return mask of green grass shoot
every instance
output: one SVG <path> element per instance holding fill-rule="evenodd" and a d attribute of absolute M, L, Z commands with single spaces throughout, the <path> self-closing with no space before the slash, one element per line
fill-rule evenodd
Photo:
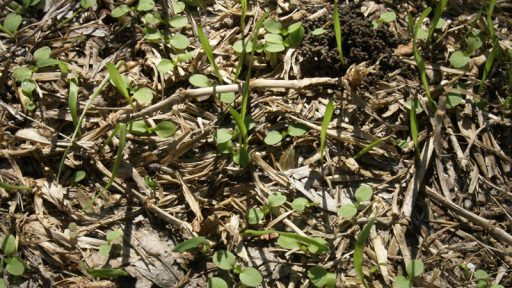
<path fill-rule="evenodd" d="M 427 43 L 429 43 L 432 36 L 435 30 L 442 15 L 442 13 L 448 2 L 448 0 L 440 0 L 437 5 L 435 10 L 433 18 L 431 22 L 431 24 L 426 42 Z"/>
<path fill-rule="evenodd" d="M 0 188 L 8 190 L 30 190 L 30 187 L 22 185 L 15 185 L 7 183 L 0 181 Z"/>
<path fill-rule="evenodd" d="M 359 234 L 356 241 L 354 251 L 353 257 L 354 267 L 356 273 L 361 283 L 366 287 L 369 287 L 364 278 L 363 267 L 363 254 L 364 246 L 369 236 L 371 229 L 375 222 L 375 218 L 370 218 L 368 222 L 363 229 Z"/>
<path fill-rule="evenodd" d="M 135 109 L 135 106 L 132 101 L 128 91 L 127 85 L 119 72 L 117 68 L 113 63 L 109 62 L 107 62 L 105 66 L 106 66 L 109 75 L 116 88 L 122 95 L 127 101 L 130 105 L 131 107 Z"/>
<path fill-rule="evenodd" d="M 377 146 L 381 143 L 382 143 L 382 139 L 379 138 L 374 141 L 366 146 L 354 156 L 355 161 L 356 160 L 366 154 L 372 149 Z"/>
<path fill-rule="evenodd" d="M 496 2 L 496 0 L 490 0 L 488 8 L 486 17 L 489 33 L 493 47 L 488 57 L 484 66 L 484 69 L 481 80 L 479 85 L 478 94 L 482 94 L 485 88 L 485 83 L 487 79 L 493 65 L 495 58 L 497 57 L 500 50 L 499 45 L 497 38 L 495 34 L 494 25 L 492 20 L 492 16 Z"/>
<path fill-rule="evenodd" d="M 334 104 L 331 98 L 328 103 L 326 107 L 326 108 L 322 123 L 320 137 L 320 150 L 321 160 L 323 161 L 326 139 L 328 126 L 332 118 L 334 110 Z"/>
<path fill-rule="evenodd" d="M 333 21 L 335 35 L 338 51 L 340 55 L 340 59 L 343 64 L 345 64 L 345 59 L 343 55 L 342 40 L 342 33 L 341 29 L 340 18 L 338 8 L 338 0 L 334 1 Z"/>
<path fill-rule="evenodd" d="M 68 104 L 69 106 L 72 119 L 75 129 L 78 129 L 78 135 L 80 135 L 80 128 L 78 125 L 78 118 L 79 120 L 78 111 L 78 81 L 77 77 L 73 77 L 70 81 L 69 88 L 69 93 Z"/>
<path fill-rule="evenodd" d="M 247 44 L 248 40 L 247 42 L 244 35 L 245 27 L 245 21 L 248 5 L 248 4 L 247 0 L 241 0 L 241 10 L 242 8 L 240 27 L 242 42 L 243 46 L 242 47 L 242 52 L 238 59 L 237 68 L 234 76 L 234 80 L 238 79 L 238 78 L 243 66 L 246 52 Z"/>
<path fill-rule="evenodd" d="M 416 152 L 419 156 L 419 141 L 418 139 L 419 131 L 417 119 L 417 115 L 416 111 L 418 103 L 418 100 L 415 99 L 411 101 L 410 110 L 410 123 L 411 137 L 412 137 Z"/>
<path fill-rule="evenodd" d="M 202 25 L 198 25 L 197 28 L 198 37 L 201 45 L 213 69 L 215 74 L 221 84 L 223 81 L 219 69 L 215 61 L 213 50 L 210 44 L 208 39 L 204 33 Z"/>

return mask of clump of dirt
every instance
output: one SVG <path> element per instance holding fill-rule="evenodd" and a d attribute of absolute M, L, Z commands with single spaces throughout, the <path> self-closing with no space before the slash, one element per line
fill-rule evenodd
<path fill-rule="evenodd" d="M 386 25 L 380 25 L 377 29 L 373 29 L 370 20 L 365 18 L 360 5 L 352 3 L 350 4 L 341 4 L 339 8 L 341 25 L 342 27 L 343 51 L 346 62 L 345 65 L 341 63 L 335 37 L 334 29 L 332 29 L 332 6 L 329 12 L 313 20 L 306 20 L 303 24 L 305 28 L 305 36 L 302 47 L 299 52 L 303 60 L 301 63 L 301 69 L 303 76 L 308 77 L 328 76 L 329 77 L 338 77 L 344 74 L 350 65 L 368 61 L 372 64 L 376 62 L 380 57 L 385 57 L 380 62 L 383 69 L 389 70 L 394 68 L 397 64 L 393 56 L 393 50 L 402 41 L 387 29 Z M 313 35 L 311 32 L 318 28 L 327 26 L 327 31 L 320 35 Z"/>

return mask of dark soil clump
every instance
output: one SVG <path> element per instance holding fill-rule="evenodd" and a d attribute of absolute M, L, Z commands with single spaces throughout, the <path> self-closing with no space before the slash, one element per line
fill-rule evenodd
<path fill-rule="evenodd" d="M 342 29 L 343 47 L 343 51 L 346 62 L 345 65 L 341 63 L 337 48 L 334 30 L 332 27 L 332 6 L 329 12 L 313 20 L 306 20 L 304 24 L 306 35 L 304 39 L 302 47 L 299 53 L 302 57 L 301 70 L 304 77 L 316 77 L 320 76 L 337 77 L 343 75 L 350 65 L 368 61 L 374 64 L 380 57 L 385 56 L 386 59 L 382 59 L 380 64 L 385 66 L 386 70 L 394 68 L 397 61 L 393 61 L 392 57 L 394 48 L 402 42 L 384 25 L 380 25 L 377 29 L 372 29 L 371 21 L 365 18 L 360 5 L 352 3 L 348 5 L 342 3 L 339 10 Z M 320 35 L 312 35 L 312 31 L 327 24 L 326 32 Z"/>

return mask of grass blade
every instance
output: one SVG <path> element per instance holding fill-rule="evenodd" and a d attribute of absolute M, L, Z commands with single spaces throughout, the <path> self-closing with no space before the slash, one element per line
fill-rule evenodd
<path fill-rule="evenodd" d="M 334 3 L 333 19 L 334 25 L 335 36 L 338 50 L 340 57 L 341 62 L 345 65 L 345 59 L 343 55 L 342 40 L 342 33 L 341 29 L 340 18 L 338 8 L 338 1 L 336 0 Z"/>
<path fill-rule="evenodd" d="M 486 19 L 487 21 L 487 25 L 492 41 L 495 42 L 496 38 L 493 21 L 492 20 L 492 15 L 496 4 L 496 0 L 490 0 L 489 3 L 489 5 L 487 11 Z"/>
<path fill-rule="evenodd" d="M 499 51 L 499 44 L 495 43 L 494 42 L 494 46 L 486 61 L 484 68 L 483 75 L 482 73 L 482 78 L 480 81 L 478 92 L 479 95 L 482 94 L 485 88 L 485 83 L 487 79 L 495 59 Z"/>
<path fill-rule="evenodd" d="M 367 153 L 372 149 L 377 146 L 381 143 L 382 143 L 382 139 L 378 138 L 380 139 L 377 139 L 363 148 L 363 149 L 354 156 L 355 161 L 356 160 L 361 157 Z"/>
<path fill-rule="evenodd" d="M 429 43 L 432 36 L 434 32 L 441 17 L 443 11 L 448 1 L 449 0 L 440 0 L 437 5 L 434 14 L 434 16 L 431 22 L 431 26 L 429 30 L 429 33 L 427 38 L 426 43 Z"/>
<path fill-rule="evenodd" d="M 7 183 L 1 182 L 0 180 L 0 188 L 8 190 L 30 190 L 30 187 L 22 185 L 15 185 Z"/>
<path fill-rule="evenodd" d="M 124 123 L 119 123 L 116 128 L 115 130 L 117 130 L 119 138 L 118 148 L 115 159 L 114 164 L 112 171 L 112 175 L 107 184 L 103 188 L 101 193 L 109 189 L 113 182 L 117 176 L 121 161 L 123 157 L 123 154 L 126 143 L 126 124 Z"/>
<path fill-rule="evenodd" d="M 354 251 L 353 260 L 356 273 L 361 283 L 366 287 L 369 287 L 364 278 L 363 268 L 363 252 L 364 246 L 369 236 L 370 231 L 375 222 L 375 218 L 370 218 L 367 224 L 359 234 L 356 241 Z"/>
<path fill-rule="evenodd" d="M 69 91 L 69 95 L 68 104 L 69 106 L 72 119 L 75 129 L 78 129 L 78 135 L 80 135 L 80 128 L 78 124 L 79 120 L 78 113 L 78 81 L 76 77 L 73 77 L 70 81 Z"/>
<path fill-rule="evenodd" d="M 327 133 L 327 129 L 332 117 L 334 110 L 334 104 L 331 98 L 328 103 L 326 107 L 326 109 L 322 123 L 320 137 L 320 148 L 321 160 L 323 161 L 324 152 Z"/>
<path fill-rule="evenodd" d="M 131 98 L 128 92 L 127 86 L 117 68 L 113 63 L 109 62 L 105 64 L 107 65 L 106 66 L 108 73 L 114 84 L 114 85 L 117 89 L 132 107 L 133 108 L 135 108 L 134 104 L 132 103 Z"/>
<path fill-rule="evenodd" d="M 246 126 L 241 116 L 234 108 L 230 107 L 229 106 L 229 110 L 240 132 L 241 141 L 240 142 L 244 148 L 247 148 L 248 131 Z"/>
<path fill-rule="evenodd" d="M 418 134 L 419 128 L 418 130 L 417 115 L 416 110 L 418 101 L 416 99 L 412 101 L 411 100 L 410 115 L 410 123 L 411 135 L 417 153 L 419 153 L 419 143 L 418 138 L 419 132 Z"/>
<path fill-rule="evenodd" d="M 246 52 L 247 42 L 245 39 L 244 35 L 245 25 L 245 19 L 247 11 L 248 5 L 247 0 L 241 0 L 241 6 L 242 10 L 240 24 L 240 28 L 242 39 L 241 38 L 243 45 L 242 52 L 238 60 L 237 67 L 234 77 L 234 80 L 238 79 L 238 77 L 242 69 L 244 62 Z"/>
<path fill-rule="evenodd" d="M 204 33 L 202 25 L 198 25 L 197 28 L 198 37 L 201 45 L 213 69 L 216 76 L 221 84 L 223 80 L 218 67 L 215 61 L 212 47 L 211 46 L 208 39 Z"/>

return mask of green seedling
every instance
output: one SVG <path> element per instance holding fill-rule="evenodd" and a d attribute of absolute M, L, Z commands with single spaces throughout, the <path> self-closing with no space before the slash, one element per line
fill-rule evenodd
<path fill-rule="evenodd" d="M 66 63 L 64 62 L 50 57 L 51 53 L 51 48 L 47 46 L 43 46 L 35 51 L 34 54 L 34 58 L 36 61 L 36 67 L 40 69 L 41 68 L 43 68 L 58 65 L 62 73 L 69 73 L 68 68 Z"/>
<path fill-rule="evenodd" d="M 308 132 L 308 127 L 302 124 L 298 123 L 291 123 L 293 124 L 288 125 L 287 130 L 280 132 L 273 130 L 268 133 L 264 139 L 265 144 L 269 145 L 271 146 L 276 145 L 282 141 L 285 137 L 289 135 L 293 137 L 298 137 L 303 135 Z"/>
<path fill-rule="evenodd" d="M 368 288 L 368 284 L 365 280 L 363 270 L 363 252 L 365 244 L 369 236 L 371 229 L 375 222 L 375 218 L 370 218 L 368 222 L 358 236 L 355 245 L 353 259 L 354 267 L 356 274 L 363 285 Z"/>
<path fill-rule="evenodd" d="M 173 252 L 183 252 L 191 250 L 202 247 L 201 252 L 205 253 L 209 250 L 210 246 L 209 242 L 206 238 L 201 236 L 198 236 L 184 241 L 178 244 L 174 247 Z"/>
<path fill-rule="evenodd" d="M 419 138 L 418 140 L 419 135 L 419 131 L 417 119 L 417 110 L 419 105 L 419 101 L 417 99 L 413 99 L 411 102 L 410 109 L 410 131 L 417 154 L 419 155 L 419 150 L 420 152 L 419 145 Z"/>
<path fill-rule="evenodd" d="M 144 178 L 144 182 L 147 188 L 148 187 L 151 191 L 155 191 L 158 187 L 158 182 L 148 175 L 145 175 Z"/>
<path fill-rule="evenodd" d="M 378 138 L 371 143 L 366 146 L 354 156 L 355 161 L 356 160 L 361 157 L 368 153 L 370 150 L 379 145 L 382 143 L 382 139 Z"/>
<path fill-rule="evenodd" d="M 22 185 L 15 185 L 7 183 L 0 181 L 0 188 L 8 190 L 30 190 L 30 187 Z"/>
<path fill-rule="evenodd" d="M 80 0 L 80 6 L 84 9 L 88 9 L 92 7 L 97 5 L 96 2 L 96 0 Z"/>
<path fill-rule="evenodd" d="M 223 80 L 218 67 L 215 61 L 212 47 L 211 46 L 208 39 L 204 33 L 201 25 L 197 25 L 197 32 L 200 43 L 210 63 L 210 64 L 214 71 L 220 83 L 224 82 L 223 81 Z"/>
<path fill-rule="evenodd" d="M 326 107 L 326 108 L 322 123 L 320 135 L 320 149 L 321 161 L 323 161 L 327 132 L 328 127 L 333 115 L 334 111 L 334 104 L 332 100 L 333 99 L 330 99 Z"/>
<path fill-rule="evenodd" d="M 275 209 L 279 207 L 285 203 L 287 199 L 282 193 L 278 192 L 274 192 L 269 195 L 266 204 L 259 207 L 249 208 L 247 215 L 247 220 L 249 224 L 253 225 L 260 224 L 264 219 L 266 215 L 270 213 Z"/>
<path fill-rule="evenodd" d="M 83 180 L 86 176 L 86 172 L 82 170 L 78 170 L 74 172 L 73 177 L 73 182 L 76 183 L 77 183 Z"/>
<path fill-rule="evenodd" d="M 499 57 L 500 47 L 497 38 L 495 34 L 494 25 L 492 19 L 492 15 L 496 4 L 496 0 L 490 0 L 487 10 L 487 16 L 486 18 L 488 31 L 492 42 L 493 48 L 486 61 L 483 72 L 478 91 L 478 94 L 481 95 L 485 88 L 485 83 L 487 79 L 493 65 L 495 58 Z"/>
<path fill-rule="evenodd" d="M 119 230 L 116 230 L 108 232 L 106 236 L 107 244 L 102 244 L 99 249 L 99 254 L 105 257 L 108 257 L 110 253 L 113 243 L 122 236 L 122 232 Z"/>
<path fill-rule="evenodd" d="M 174 122 L 165 120 L 158 123 L 154 128 L 147 126 L 144 120 L 137 120 L 132 122 L 128 126 L 128 131 L 135 135 L 142 135 L 148 133 L 155 133 L 159 137 L 164 138 L 168 138 L 174 136 L 177 130 L 177 126 Z"/>
<path fill-rule="evenodd" d="M 342 40 L 342 33 L 340 19 L 338 7 L 338 0 L 334 1 L 333 21 L 335 36 L 337 46 L 340 57 L 342 64 L 346 63 L 343 53 Z"/>
<path fill-rule="evenodd" d="M 293 250 L 291 249 L 296 249 L 313 254 L 321 254 L 328 253 L 330 250 L 328 243 L 325 239 L 318 237 L 307 237 L 295 233 L 274 231 L 279 234 L 277 242 L 278 245 L 283 248 Z"/>
<path fill-rule="evenodd" d="M 294 199 L 292 203 L 292 209 L 293 209 L 298 212 L 303 212 L 307 207 L 312 206 L 313 206 L 313 203 L 312 203 L 307 199 L 303 197 L 299 197 L 295 199 Z"/>
<path fill-rule="evenodd" d="M 263 279 L 261 275 L 258 270 L 252 267 L 242 267 L 236 263 L 236 259 L 235 255 L 228 251 L 222 250 L 214 253 L 212 260 L 215 265 L 219 268 L 223 270 L 232 271 L 237 274 L 240 281 L 243 285 L 250 287 L 257 287 L 262 283 Z M 208 280 L 209 286 L 211 282 L 211 287 L 227 287 L 227 283 L 221 278 L 213 277 L 216 279 L 211 278 Z M 213 284 L 218 285 L 222 286 L 213 286 Z"/>
<path fill-rule="evenodd" d="M 78 135 L 81 135 L 80 128 L 78 125 L 78 118 L 79 120 L 78 111 L 79 104 L 78 101 L 78 79 L 76 75 L 72 75 L 74 76 L 70 79 L 69 88 L 69 90 L 68 105 L 70 109 L 70 113 L 72 118 L 73 124 L 75 129 L 78 129 Z"/>
<path fill-rule="evenodd" d="M 450 55 L 449 61 L 452 66 L 456 68 L 463 68 L 469 63 L 470 59 L 470 55 L 476 51 L 483 46 L 482 40 L 478 31 L 474 30 L 468 36 L 465 40 L 467 48 L 465 51 L 460 50 L 455 52 Z"/>
<path fill-rule="evenodd" d="M 393 283 L 393 287 L 398 288 L 408 288 L 412 287 L 413 282 L 414 278 L 415 278 L 421 275 L 424 271 L 424 265 L 422 261 L 417 259 L 415 259 L 410 262 L 406 264 L 406 267 L 407 277 L 406 277 L 402 275 L 398 275 L 395 279 Z"/>
<path fill-rule="evenodd" d="M 22 21 L 22 17 L 19 15 L 15 13 L 9 13 L 5 18 L 3 22 L 0 26 L 0 30 L 12 37 L 15 35 Z"/>
<path fill-rule="evenodd" d="M 14 235 L 9 234 L 4 237 L 0 240 L 1 245 L 2 257 L 0 260 L 0 269 L 4 270 L 4 263 L 5 265 L 5 271 L 11 275 L 16 276 L 22 276 L 25 270 L 25 265 L 23 261 L 16 255 L 18 251 L 16 243 L 16 239 Z M 0 286 L 3 285 L 7 288 L 7 282 L 4 278 L 0 278 Z"/>
<path fill-rule="evenodd" d="M 499 284 L 490 284 L 489 274 L 484 270 L 479 269 L 474 272 L 474 275 L 473 275 L 477 283 L 476 284 L 476 288 L 504 288 L 504 286 Z"/>
<path fill-rule="evenodd" d="M 338 215 L 343 218 L 347 219 L 351 219 L 356 215 L 358 210 L 363 202 L 366 202 L 370 200 L 373 194 L 373 189 L 369 186 L 365 184 L 361 184 L 356 190 L 355 195 L 355 202 L 350 204 L 346 204 L 341 206 L 338 211 Z"/>
<path fill-rule="evenodd" d="M 428 43 L 430 40 L 436 28 L 437 29 L 438 29 L 440 25 L 439 25 L 443 11 L 446 6 L 448 2 L 448 0 L 440 0 L 437 5 L 434 14 L 428 34 L 426 41 Z"/>
<path fill-rule="evenodd" d="M 336 287 L 336 275 L 337 274 L 328 272 L 326 269 L 320 266 L 314 266 L 309 269 L 307 273 L 308 277 L 315 287 L 321 288 L 325 287 L 326 288 L 332 288 Z"/>
<path fill-rule="evenodd" d="M 378 27 L 379 26 L 385 23 L 390 23 L 395 21 L 396 19 L 396 13 L 392 11 L 388 12 L 386 12 L 381 14 L 379 18 L 375 20 L 372 20 L 372 27 L 373 29 L 377 29 Z"/>

